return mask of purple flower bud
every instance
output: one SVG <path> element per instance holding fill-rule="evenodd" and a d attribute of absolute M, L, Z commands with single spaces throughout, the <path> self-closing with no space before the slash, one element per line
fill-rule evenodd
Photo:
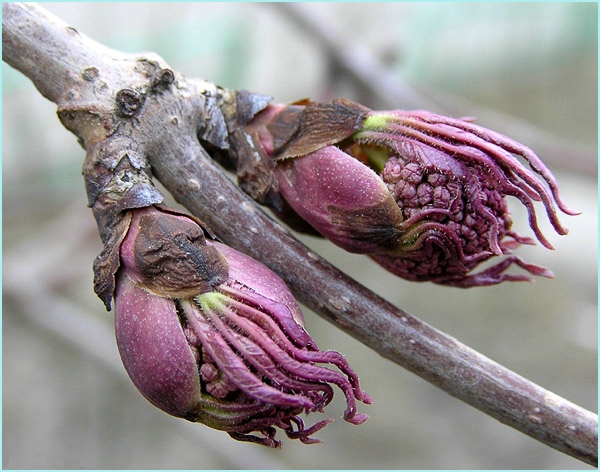
<path fill-rule="evenodd" d="M 128 232 L 120 246 L 121 264 L 117 275 L 115 295 L 115 325 L 117 341 L 123 364 L 137 388 L 154 405 L 172 415 L 228 432 L 234 439 L 259 443 L 271 447 L 279 447 L 280 443 L 275 437 L 275 428 L 282 428 L 289 437 L 308 443 L 319 442 L 311 435 L 331 422 L 323 419 L 307 429 L 298 415 L 322 410 L 332 400 L 334 384 L 343 391 L 348 405 L 343 418 L 352 424 L 361 424 L 368 416 L 356 412 L 356 400 L 371 404 L 369 396 L 360 390 L 357 376 L 340 353 L 333 351 L 320 351 L 304 329 L 302 312 L 283 281 L 275 274 L 257 261 L 223 244 L 205 240 L 201 226 L 194 220 L 178 213 L 151 207 L 133 211 Z"/>
<path fill-rule="evenodd" d="M 275 172 L 281 194 L 289 205 L 304 219 L 335 244 L 351 252 L 366 254 L 384 253 L 394 249 L 402 235 L 401 225 L 403 216 L 398 206 L 382 179 L 371 169 L 334 146 L 328 146 L 301 158 L 289 159 L 278 163 Z"/>
<path fill-rule="evenodd" d="M 513 196 L 527 208 L 530 226 L 539 242 L 551 250 L 551 245 L 538 226 L 534 202 L 541 202 L 554 229 L 560 234 L 568 233 L 558 220 L 557 207 L 566 214 L 575 215 L 562 201 L 553 175 L 530 149 L 506 137 L 464 119 L 454 119 L 423 111 L 374 112 L 343 100 L 330 104 L 293 105 L 287 109 L 281 105 L 271 105 L 251 123 L 264 149 L 276 163 L 274 171 L 279 192 L 285 204 L 321 234 L 345 250 L 368 255 L 388 270 L 405 279 L 465 287 L 495 284 L 507 280 L 532 280 L 526 275 L 504 273 L 513 263 L 535 276 L 553 277 L 549 270 L 525 262 L 510 253 L 521 244 L 535 244 L 533 239 L 514 233 L 506 197 Z M 497 264 L 475 275 L 470 271 L 493 256 L 506 256 Z M 323 120 L 329 120 L 330 127 L 324 131 Z"/>

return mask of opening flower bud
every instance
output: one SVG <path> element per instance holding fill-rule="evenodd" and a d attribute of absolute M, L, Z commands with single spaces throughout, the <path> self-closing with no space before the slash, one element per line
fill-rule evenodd
<path fill-rule="evenodd" d="M 284 202 L 298 215 L 325 237 L 346 250 L 368 255 L 388 270 L 405 279 L 465 287 L 494 284 L 507 280 L 532 280 L 529 275 L 504 273 L 512 265 L 518 265 L 531 275 L 553 277 L 550 271 L 511 255 L 512 250 L 523 244 L 534 244 L 534 239 L 514 233 L 506 196 L 513 196 L 524 205 L 529 215 L 529 224 L 539 242 L 551 250 L 551 245 L 538 226 L 534 202 L 541 202 L 554 229 L 560 234 L 568 233 L 558 220 L 558 209 L 567 214 L 575 215 L 562 201 L 553 175 L 530 149 L 504 136 L 463 119 L 455 119 L 423 111 L 404 111 L 374 112 L 347 101 L 336 101 L 332 104 L 295 104 L 287 111 L 282 105 L 272 105 L 258 115 L 249 127 L 276 164 L 274 171 L 277 187 Z M 473 268 L 494 256 L 506 256 L 499 263 L 473 275 Z M 329 118 L 331 126 L 326 132 L 321 121 Z M 296 122 L 290 125 L 290 116 L 297 116 Z"/>
<path fill-rule="evenodd" d="M 276 427 L 284 430 L 288 437 L 307 443 L 319 442 L 312 435 L 331 421 L 322 420 L 306 428 L 299 414 L 321 411 L 332 401 L 334 384 L 343 391 L 347 404 L 343 419 L 357 425 L 368 419 L 366 415 L 357 413 L 356 400 L 371 404 L 369 396 L 360 390 L 357 376 L 340 353 L 333 351 L 320 351 L 303 327 L 302 313 L 295 299 L 279 277 L 259 262 L 223 244 L 205 239 L 202 228 L 192 218 L 151 207 L 133 211 L 130 227 L 120 246 L 121 265 L 116 276 L 115 305 L 115 325 L 117 341 L 123 364 L 136 387 L 154 405 L 172 415 L 228 432 L 234 439 L 259 443 L 271 447 L 279 447 L 280 443 L 275 437 Z"/>

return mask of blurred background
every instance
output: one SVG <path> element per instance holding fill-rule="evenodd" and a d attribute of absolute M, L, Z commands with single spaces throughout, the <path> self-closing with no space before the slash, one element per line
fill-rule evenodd
<path fill-rule="evenodd" d="M 583 214 L 561 219 L 571 232 L 562 238 L 543 227 L 557 250 L 549 251 L 540 246 L 518 249 L 519 256 L 552 269 L 556 279 L 464 290 L 412 283 L 394 278 L 365 258 L 343 253 L 326 242 L 307 237 L 302 241 L 353 277 L 403 309 L 516 372 L 583 407 L 597 412 L 597 201 L 597 5 L 593 3 L 311 3 L 303 4 L 207 3 L 43 3 L 44 7 L 87 35 L 115 49 L 131 52 L 154 51 L 184 75 L 207 79 L 229 88 L 244 88 L 286 102 L 308 97 L 320 101 L 342 96 L 375 108 L 423 108 L 456 116 L 476 116 L 479 124 L 494 128 L 532 147 L 556 174 L 565 201 Z M 92 289 L 92 262 L 101 249 L 92 213 L 87 207 L 81 169 L 85 152 L 57 120 L 55 105 L 43 99 L 26 78 L 3 63 L 3 220 L 3 468 L 14 469 L 578 469 L 586 466 L 482 414 L 380 356 L 306 309 L 307 328 L 321 348 L 343 351 L 375 403 L 361 408 L 371 419 L 358 428 L 341 420 L 344 404 L 340 391 L 326 413 L 337 420 L 317 435 L 325 444 L 308 446 L 284 439 L 283 450 L 275 451 L 233 441 L 224 433 L 168 416 L 147 403 L 131 384 L 119 360 L 112 329 L 112 313 L 107 313 Z M 514 204 L 516 230 L 531 235 L 524 213 Z"/>

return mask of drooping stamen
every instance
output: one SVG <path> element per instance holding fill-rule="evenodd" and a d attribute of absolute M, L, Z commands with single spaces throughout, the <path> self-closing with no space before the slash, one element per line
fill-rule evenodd
<path fill-rule="evenodd" d="M 322 382 L 306 382 L 298 376 L 295 380 L 283 372 L 282 368 L 288 367 L 284 364 L 285 360 L 277 359 L 271 352 L 267 353 L 261 346 L 253 341 L 249 333 L 243 336 L 230 326 L 226 326 L 219 316 L 219 313 L 230 320 L 236 317 L 235 312 L 227 307 L 227 304 L 217 299 L 220 294 L 213 294 L 210 304 L 219 309 L 215 310 L 206 303 L 202 308 L 203 313 L 229 344 L 234 347 L 242 358 L 273 384 L 281 386 L 287 391 L 292 391 L 298 395 L 307 394 L 311 392 L 321 391 L 325 393 L 315 399 L 311 398 L 315 403 L 310 410 L 320 409 L 327 405 L 333 396 L 333 391 L 330 386 Z M 254 330 L 255 337 L 262 337 L 263 333 Z M 267 343 L 273 344 L 269 337 Z M 277 365 L 273 360 L 278 361 Z"/>
<path fill-rule="evenodd" d="M 234 380 L 239 389 L 252 398 L 274 405 L 278 405 L 311 409 L 314 403 L 308 398 L 298 395 L 287 394 L 266 384 L 252 372 L 241 358 L 231 348 L 223 337 L 211 326 L 209 322 L 199 317 L 200 310 L 188 300 L 181 300 L 181 305 L 185 314 L 187 322 L 211 357 L 222 371 L 227 373 L 230 379 Z"/>
<path fill-rule="evenodd" d="M 317 439 L 308 437 L 323 428 L 333 421 L 332 419 L 321 420 L 306 430 L 304 424 L 300 418 L 296 416 L 289 418 L 290 422 L 289 426 L 285 430 L 287 436 L 291 439 L 298 439 L 305 444 L 314 444 L 321 443 L 321 441 Z M 291 423 L 292 422 L 296 423 L 297 428 L 295 431 Z"/>
<path fill-rule="evenodd" d="M 311 381 L 329 382 L 338 386 L 344 393 L 348 406 L 344 414 L 344 419 L 355 424 L 358 419 L 362 423 L 367 417 L 363 415 L 356 415 L 356 403 L 354 399 L 358 398 L 366 402 L 371 400 L 365 394 L 353 386 L 347 378 L 339 373 L 322 366 L 315 365 L 311 362 L 331 363 L 334 358 L 338 357 L 337 353 L 333 356 L 331 351 L 327 352 L 314 351 L 308 352 L 295 348 L 289 343 L 283 348 L 277 342 L 283 333 L 275 331 L 263 330 L 251 320 L 255 318 L 262 318 L 261 313 L 231 298 L 226 303 L 231 304 L 233 309 L 226 312 L 222 309 L 218 310 L 229 315 L 228 321 L 234 329 L 242 331 L 270 355 L 280 368 L 287 371 L 296 378 Z M 324 355 L 316 356 L 319 352 Z"/>
<path fill-rule="evenodd" d="M 579 212 L 569 209 L 560 196 L 558 185 L 555 178 L 538 156 L 529 148 L 501 134 L 470 122 L 463 120 L 437 115 L 432 115 L 435 119 L 435 123 L 446 124 L 452 127 L 463 129 L 468 132 L 480 138 L 484 141 L 495 145 L 513 154 L 523 157 L 537 174 L 541 175 L 547 183 L 556 202 L 558 207 L 566 214 L 571 215 L 577 215 Z M 428 113 L 416 112 L 424 121 L 428 120 Z"/>
<path fill-rule="evenodd" d="M 349 381 L 356 398 L 368 404 L 372 401 L 368 395 L 360 390 L 357 375 L 350 367 L 345 358 L 339 353 L 335 351 L 322 351 L 297 348 L 292 342 L 293 338 L 285 335 L 278 323 L 284 318 L 273 313 L 266 314 L 267 309 L 262 297 L 252 294 L 253 299 L 240 290 L 236 289 L 229 285 L 219 285 L 218 290 L 231 296 L 228 301 L 233 309 L 245 315 L 236 318 L 248 333 L 252 333 L 252 326 L 247 323 L 252 322 L 267 332 L 278 333 L 272 338 L 282 348 L 282 352 L 293 361 L 301 361 L 332 364 L 342 371 L 347 377 L 342 376 L 338 373 L 322 367 L 313 366 L 326 372 L 314 373 L 316 379 L 322 379 L 335 383 L 343 390 L 348 390 L 341 385 Z M 250 306 L 260 300 L 261 310 Z M 303 372 L 303 375 L 312 375 L 312 370 Z M 327 379 L 319 376 L 323 374 L 328 374 Z M 307 366 L 311 364 L 302 364 L 302 370 Z M 282 309 L 281 304 L 278 309 Z"/>
<path fill-rule="evenodd" d="M 493 167 L 502 166 L 504 179 L 497 180 L 505 186 L 505 192 L 519 198 L 532 212 L 532 206 L 526 204 L 526 197 L 522 194 L 523 190 L 529 198 L 542 201 L 552 225 L 559 234 L 566 234 L 567 230 L 561 224 L 554 209 L 554 201 L 563 212 L 573 215 L 578 213 L 567 208 L 560 196 L 555 178 L 536 155 L 528 148 L 500 134 L 465 121 L 419 111 L 415 112 L 393 112 L 393 116 L 398 119 L 390 122 L 390 127 L 401 135 L 411 136 L 420 141 L 446 151 L 455 158 L 472 160 L 486 166 L 498 179 L 498 174 Z M 542 177 L 550 189 L 550 194 L 534 173 L 525 168 L 515 156 L 515 154 L 524 158 L 535 172 Z M 537 227 L 536 219 L 530 214 L 530 224 L 543 245 L 548 248 L 549 244 Z M 475 150 L 481 151 L 485 157 L 478 156 Z M 520 180 L 512 177 L 513 172 Z M 458 146 L 452 143 L 461 143 Z"/>

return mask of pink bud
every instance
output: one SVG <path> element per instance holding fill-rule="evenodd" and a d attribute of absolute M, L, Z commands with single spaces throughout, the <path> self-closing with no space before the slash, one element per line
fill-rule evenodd
<path fill-rule="evenodd" d="M 394 199 L 379 176 L 371 169 L 334 146 L 328 146 L 301 158 L 284 160 L 277 164 L 275 171 L 281 194 L 285 200 L 297 213 L 320 233 L 337 245 L 351 252 L 367 254 L 383 253 L 398 246 L 401 242 L 402 234 L 401 225 L 403 217 Z"/>
<path fill-rule="evenodd" d="M 388 270 L 405 279 L 465 287 L 494 284 L 507 280 L 533 280 L 527 275 L 504 273 L 512 265 L 517 265 L 533 276 L 553 277 L 549 270 L 527 263 L 510 253 L 522 244 L 534 244 L 533 239 L 514 233 L 506 197 L 515 197 L 526 207 L 529 217 L 529 224 L 539 242 L 547 248 L 553 248 L 538 226 L 534 202 L 541 202 L 554 229 L 560 234 L 568 233 L 558 220 L 558 209 L 567 214 L 574 215 L 561 200 L 554 176 L 530 149 L 506 137 L 466 120 L 455 119 L 423 111 L 404 111 L 374 112 L 347 101 L 335 101 L 331 104 L 270 105 L 247 127 L 274 162 L 276 185 L 284 203 L 320 234 L 346 250 L 368 255 Z M 495 256 L 504 258 L 492 267 L 478 274 L 471 273 L 480 263 Z M 283 219 L 294 221 L 284 206 L 275 210 Z"/>
<path fill-rule="evenodd" d="M 350 423 L 361 424 L 368 416 L 356 412 L 356 400 L 371 403 L 369 396 L 360 390 L 357 376 L 340 353 L 333 351 L 320 351 L 303 327 L 303 318 L 300 308 L 282 280 L 259 262 L 221 243 L 205 240 L 201 226 L 193 219 L 164 208 L 150 207 L 133 211 L 130 227 L 120 246 L 121 266 L 116 276 L 115 305 L 115 325 L 118 347 L 125 367 L 135 385 L 148 400 L 167 413 L 228 432 L 235 439 L 259 443 L 271 447 L 280 447 L 280 442 L 274 439 L 275 428 L 282 428 L 289 437 L 307 443 L 319 442 L 310 436 L 330 422 L 324 419 L 306 429 L 299 413 L 321 412 L 333 397 L 333 385 L 339 387 L 346 397 L 347 407 L 343 417 Z"/>

